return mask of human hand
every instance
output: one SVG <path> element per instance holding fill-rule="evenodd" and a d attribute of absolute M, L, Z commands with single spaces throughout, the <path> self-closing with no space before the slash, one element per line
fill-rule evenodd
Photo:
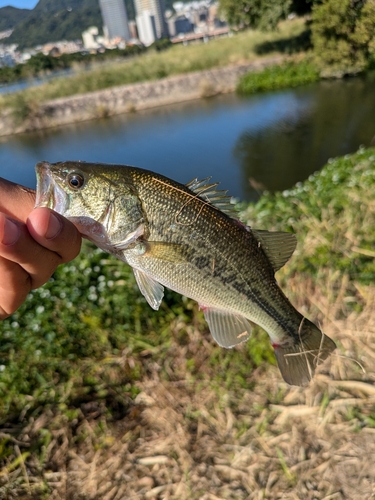
<path fill-rule="evenodd" d="M 35 204 L 35 191 L 23 187 L 0 178 L 0 319 L 4 319 L 14 312 L 23 302 L 30 290 L 37 288 L 46 283 L 59 264 L 68 262 L 77 256 L 80 250 L 81 238 L 80 234 L 72 223 L 57 213 L 47 208 L 33 208 Z"/>

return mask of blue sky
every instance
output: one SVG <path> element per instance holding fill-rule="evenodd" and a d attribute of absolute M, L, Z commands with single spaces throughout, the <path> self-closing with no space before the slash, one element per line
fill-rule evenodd
<path fill-rule="evenodd" d="M 38 0 L 0 0 L 0 8 L 8 5 L 19 8 L 33 9 L 38 2 Z"/>

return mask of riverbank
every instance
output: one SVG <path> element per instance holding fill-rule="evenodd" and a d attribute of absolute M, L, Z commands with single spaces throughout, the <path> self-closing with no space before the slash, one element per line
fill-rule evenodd
<path fill-rule="evenodd" d="M 12 317 L 0 323 L 0 334 L 3 341 L 0 359 L 0 496 L 7 498 L 89 500 L 135 498 L 166 498 L 184 500 L 251 500 L 280 498 L 358 500 L 372 497 L 375 478 L 372 458 L 375 454 L 375 329 L 374 286 L 375 206 L 372 193 L 375 186 L 375 150 L 360 150 L 356 153 L 332 160 L 306 182 L 282 193 L 264 195 L 258 204 L 245 208 L 241 218 L 255 227 L 272 230 L 294 230 L 299 243 L 292 258 L 276 275 L 292 303 L 337 343 L 338 349 L 321 367 L 307 388 L 290 387 L 281 380 L 267 335 L 256 327 L 249 342 L 229 351 L 214 344 L 197 304 L 167 290 L 159 312 L 151 310 L 137 288 L 131 271 L 125 264 L 86 244 L 77 260 L 60 268 L 45 287 L 33 291 L 24 305 Z"/>
<path fill-rule="evenodd" d="M 172 47 L 162 52 L 150 52 L 127 60 L 102 64 L 87 71 L 77 68 L 73 74 L 65 78 L 56 78 L 43 85 L 12 94 L 0 96 L 0 135 L 6 135 L 106 116 L 166 104 L 213 95 L 234 90 L 236 86 L 236 80 L 245 71 L 258 71 L 269 64 L 279 63 L 286 57 L 292 54 L 303 53 L 308 43 L 308 29 L 303 18 L 281 22 L 277 32 L 266 33 L 254 30 L 248 30 L 204 44 L 181 45 Z"/>
<path fill-rule="evenodd" d="M 158 106 L 202 98 L 234 91 L 240 77 L 249 72 L 259 72 L 269 66 L 282 63 L 285 59 L 283 55 L 271 56 L 253 62 L 212 69 L 164 78 L 158 80 L 114 87 L 108 89 L 31 104 L 24 101 L 21 93 L 15 103 L 15 108 L 4 109 L 0 114 L 0 136 L 15 134 L 33 130 L 37 130 L 125 113 Z"/>

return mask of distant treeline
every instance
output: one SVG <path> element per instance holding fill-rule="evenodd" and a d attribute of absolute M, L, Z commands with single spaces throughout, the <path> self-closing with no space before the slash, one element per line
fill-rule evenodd
<path fill-rule="evenodd" d="M 51 55 L 46 55 L 39 53 L 33 56 L 25 64 L 18 64 L 13 67 L 6 66 L 0 68 L 0 84 L 12 83 L 21 80 L 42 76 L 51 72 L 69 69 L 77 64 L 88 65 L 95 62 L 99 62 L 116 58 L 124 58 L 140 54 L 146 50 L 146 48 L 135 45 L 129 46 L 124 49 L 113 49 L 93 54 L 80 52 L 71 54 L 63 54 L 59 57 L 55 57 Z"/>

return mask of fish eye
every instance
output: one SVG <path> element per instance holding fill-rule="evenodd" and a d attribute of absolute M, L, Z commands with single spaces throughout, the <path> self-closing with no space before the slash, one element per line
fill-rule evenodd
<path fill-rule="evenodd" d="M 69 174 L 67 178 L 68 185 L 73 189 L 76 190 L 81 189 L 84 184 L 84 177 L 80 174 L 75 172 L 70 174 Z"/>

